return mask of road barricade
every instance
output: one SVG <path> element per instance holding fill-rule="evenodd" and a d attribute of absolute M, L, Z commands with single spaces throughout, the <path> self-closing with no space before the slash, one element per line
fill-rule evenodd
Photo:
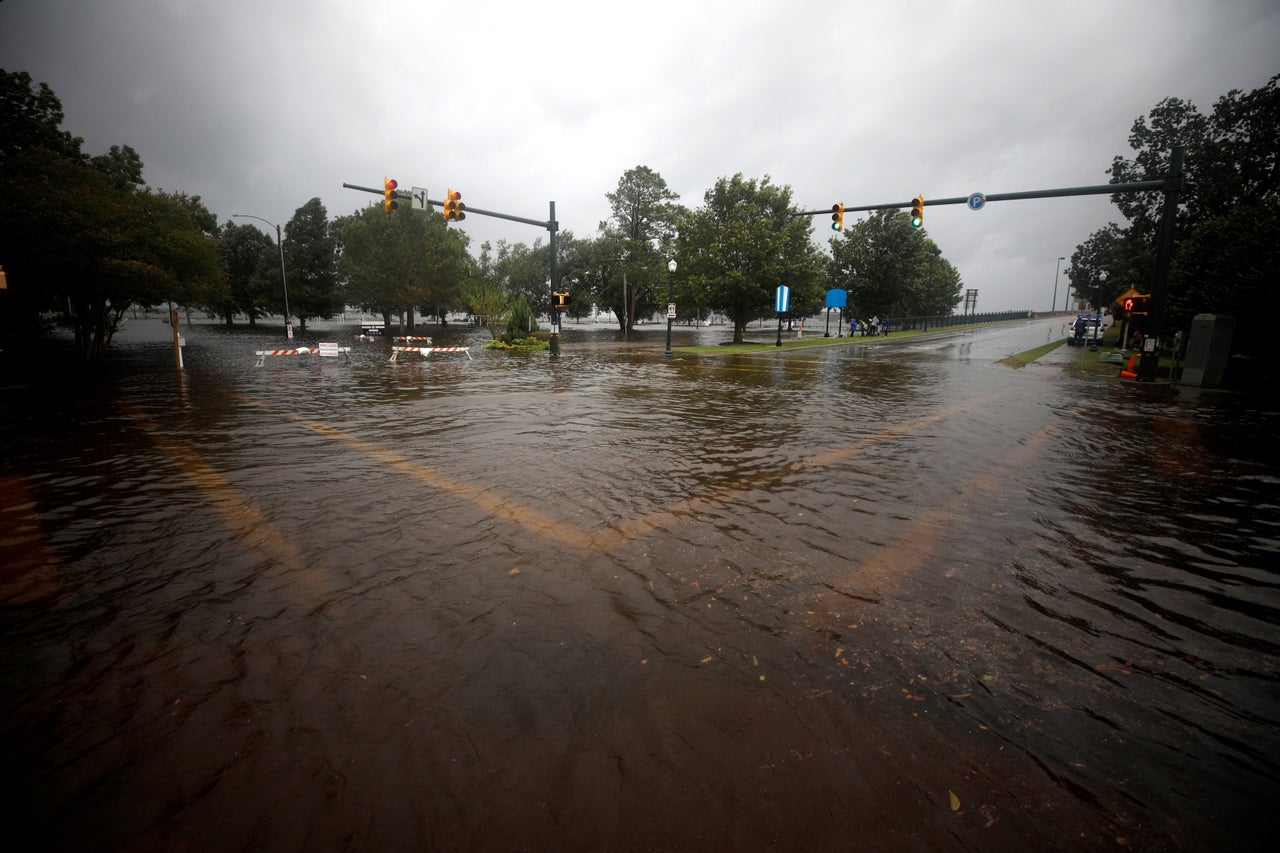
<path fill-rule="evenodd" d="M 350 347 L 339 347 L 336 343 L 320 342 L 316 348 L 300 347 L 288 349 L 264 350 L 254 352 L 257 357 L 256 367 L 264 367 L 266 357 L 304 355 L 317 355 L 322 358 L 345 356 L 347 363 L 350 363 Z"/>
<path fill-rule="evenodd" d="M 458 352 L 463 352 L 470 361 L 469 347 L 430 347 L 396 346 L 392 345 L 392 354 L 389 360 L 391 362 L 396 362 L 400 353 L 405 352 L 414 352 L 419 353 L 425 357 L 429 357 L 431 353 Z"/>

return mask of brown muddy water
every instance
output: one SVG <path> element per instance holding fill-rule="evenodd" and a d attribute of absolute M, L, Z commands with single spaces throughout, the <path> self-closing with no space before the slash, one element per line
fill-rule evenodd
<path fill-rule="evenodd" d="M 285 345 L 277 329 L 186 328 L 185 372 L 177 378 L 165 324 L 143 319 L 126 326 L 108 373 L 90 378 L 62 368 L 11 379 L 0 395 L 0 704 L 10 833 L 49 850 L 792 850 L 1261 849 L 1279 827 L 1280 611 L 1277 409 L 1246 395 L 1075 380 L 1050 363 L 1012 371 L 997 360 L 1061 336 L 1060 322 L 1043 321 L 782 353 L 663 357 L 663 329 L 621 345 L 610 330 L 566 326 L 561 357 L 484 352 L 470 329 L 428 329 L 438 344 L 470 345 L 473 351 L 388 362 L 389 342 L 355 343 L 353 326 L 323 326 L 299 338 L 352 345 L 351 362 L 284 356 L 255 368 L 253 350 Z M 677 329 L 677 345 L 726 332 Z"/>

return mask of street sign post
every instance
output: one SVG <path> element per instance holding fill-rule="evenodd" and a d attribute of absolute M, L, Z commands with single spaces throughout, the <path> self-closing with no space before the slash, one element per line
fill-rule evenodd
<path fill-rule="evenodd" d="M 781 348 L 782 320 L 782 315 L 789 312 L 789 306 L 790 290 L 788 286 L 780 284 L 777 288 L 775 294 L 775 308 L 778 314 L 778 320 L 777 339 L 776 346 Z"/>

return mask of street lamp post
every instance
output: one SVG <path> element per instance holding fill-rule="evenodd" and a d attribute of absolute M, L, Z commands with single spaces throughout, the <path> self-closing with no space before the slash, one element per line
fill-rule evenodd
<path fill-rule="evenodd" d="M 274 227 L 277 233 L 277 242 L 279 250 L 285 313 L 286 333 L 288 340 L 293 338 L 288 301 L 287 284 L 280 226 L 265 219 L 254 215 L 240 214 L 233 214 L 233 217 L 248 218 L 256 219 Z"/>
<path fill-rule="evenodd" d="M 671 338 L 672 336 L 672 324 L 673 320 L 671 308 L 673 304 L 673 291 L 674 273 L 677 268 L 677 263 L 675 259 L 671 259 L 667 266 L 669 273 L 668 304 L 667 329 L 666 345 L 665 356 L 672 356 Z"/>
<path fill-rule="evenodd" d="M 1056 293 L 1058 285 L 1058 279 L 1060 270 L 1061 262 L 1066 257 L 1059 257 L 1057 260 L 1057 265 L 1055 271 L 1054 295 L 1051 301 L 1051 313 L 1056 307 Z"/>

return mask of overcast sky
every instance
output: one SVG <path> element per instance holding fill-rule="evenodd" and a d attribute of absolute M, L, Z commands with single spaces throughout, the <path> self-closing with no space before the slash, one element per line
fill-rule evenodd
<path fill-rule="evenodd" d="M 0 0 L 0 66 L 49 84 L 64 104 L 64 129 L 82 137 L 90 155 L 127 143 L 139 152 L 149 186 L 199 195 L 221 221 L 246 212 L 284 225 L 309 198 L 320 197 L 330 217 L 354 212 L 378 197 L 342 188 L 344 182 L 380 188 L 384 174 L 439 198 L 451 186 L 472 206 L 546 221 L 553 200 L 561 229 L 591 237 L 610 212 L 605 197 L 628 168 L 649 166 L 692 208 L 719 177 L 740 173 L 788 185 L 802 210 L 906 201 L 920 192 L 926 199 L 1102 184 L 1114 155 L 1131 156 L 1127 140 L 1132 123 L 1166 97 L 1189 99 L 1207 114 L 1220 94 L 1257 89 L 1280 70 L 1280 3 L 1275 0 L 888 0 L 648 0 L 642 3 L 487 0 Z M 978 310 L 1049 308 L 1058 260 L 1108 221 L 1123 221 L 1106 196 L 990 203 L 977 213 L 959 204 L 927 209 L 925 229 L 978 295 Z M 534 243 L 546 230 L 472 214 L 463 224 L 476 251 L 483 240 Z M 815 216 L 815 238 L 826 244 L 830 221 Z M 1065 274 L 1057 284 L 1059 308 L 1065 299 Z"/>

